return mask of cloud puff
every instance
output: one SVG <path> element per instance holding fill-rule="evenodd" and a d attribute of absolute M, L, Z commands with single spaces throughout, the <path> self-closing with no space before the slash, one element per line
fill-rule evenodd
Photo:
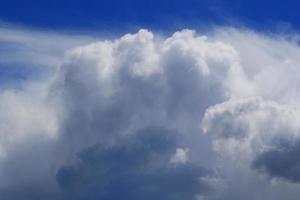
<path fill-rule="evenodd" d="M 15 199 L 21 197 L 29 199 L 132 199 L 136 198 L 149 199 L 296 199 L 299 195 L 299 164 L 296 156 L 299 150 L 299 96 L 297 68 L 299 48 L 295 42 L 278 37 L 262 35 L 250 31 L 218 28 L 207 36 L 198 36 L 195 31 L 187 30 L 176 32 L 170 37 L 159 36 L 147 30 L 141 30 L 134 34 L 128 34 L 113 40 L 103 40 L 67 50 L 63 59 L 56 57 L 56 61 L 60 63 L 59 69 L 49 76 L 47 80 L 29 81 L 21 88 L 8 88 L 0 90 L 0 106 L 3 111 L 0 115 L 0 195 L 7 199 Z M 28 45 L 28 37 L 17 37 L 1 36 L 2 40 L 13 40 Z M 51 42 L 43 43 L 44 36 L 38 49 Z"/>
<path fill-rule="evenodd" d="M 299 181 L 299 171 L 297 170 L 299 161 L 296 157 L 299 146 L 299 131 L 300 129 L 299 112 L 296 108 L 285 105 L 281 105 L 275 102 L 265 101 L 260 98 L 251 98 L 234 101 L 229 101 L 215 106 L 207 110 L 202 125 L 205 133 L 209 133 L 215 135 L 214 145 L 216 150 L 222 154 L 238 160 L 242 159 L 243 161 L 252 163 L 252 167 L 267 172 L 270 176 L 285 178 L 295 182 Z"/>

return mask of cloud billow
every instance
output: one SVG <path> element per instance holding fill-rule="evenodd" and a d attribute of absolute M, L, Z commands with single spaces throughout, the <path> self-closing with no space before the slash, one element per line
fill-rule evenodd
<path fill-rule="evenodd" d="M 116 145 L 104 148 L 100 145 L 95 145 L 83 150 L 78 154 L 79 160 L 76 164 L 65 166 L 59 169 L 57 175 L 57 179 L 62 188 L 64 188 L 66 199 L 134 199 L 138 198 L 147 199 L 195 199 L 197 194 L 204 192 L 208 189 L 208 185 L 199 179 L 201 177 L 209 176 L 208 170 L 205 169 L 192 163 L 171 163 L 170 160 L 176 150 L 176 137 L 175 133 L 164 129 L 151 127 L 138 132 L 134 138 L 126 138 L 126 142 L 119 141 Z"/>
<path fill-rule="evenodd" d="M 186 199 L 190 200 L 251 199 L 281 199 L 296 200 L 299 195 L 299 163 L 298 165 L 300 119 L 298 102 L 299 98 L 298 78 L 299 48 L 294 42 L 283 38 L 263 35 L 249 31 L 226 28 L 217 28 L 206 36 L 199 36 L 195 31 L 187 30 L 178 31 L 168 38 L 143 29 L 134 34 L 128 34 L 113 40 L 101 40 L 67 50 L 63 59 L 52 52 L 51 57 L 61 65 L 47 80 L 30 81 L 21 88 L 0 90 L 0 139 L 0 164 L 0 195 L 9 200 L 22 196 L 26 199 L 76 199 L 81 200 L 108 199 Z M 74 41 L 65 39 L 68 43 L 59 47 L 72 46 Z M 62 42 L 64 37 L 55 36 L 53 40 L 59 38 Z M 36 43 L 44 46 L 42 41 Z"/>
<path fill-rule="evenodd" d="M 219 77 L 211 77 L 205 59 L 213 60 L 211 52 L 204 52 L 191 48 L 189 43 L 206 44 L 205 38 L 196 37 L 192 31 L 184 31 L 165 41 L 161 47 L 154 41 L 153 34 L 142 29 L 138 34 L 125 36 L 118 40 L 101 42 L 84 47 L 80 47 L 67 53 L 66 63 L 62 67 L 60 75 L 56 84 L 61 91 L 65 118 L 61 131 L 61 150 L 67 155 L 72 155 L 75 161 L 77 154 L 91 147 L 112 148 L 111 150 L 88 151 L 91 156 L 96 156 L 98 151 L 103 152 L 91 163 L 85 160 L 81 153 L 79 157 L 81 164 L 60 168 L 57 175 L 57 179 L 62 187 L 68 191 L 69 187 L 65 182 L 84 176 L 91 177 L 87 180 L 80 180 L 78 188 L 65 193 L 72 196 L 72 191 L 83 192 L 74 196 L 89 195 L 81 198 L 109 198 L 115 194 L 109 191 L 116 187 L 121 190 L 129 184 L 118 179 L 118 175 L 129 181 L 133 178 L 132 188 L 138 191 L 129 188 L 122 196 L 128 198 L 170 199 L 183 198 L 194 199 L 208 188 L 208 184 L 203 183 L 200 179 L 206 176 L 208 170 L 201 166 L 201 162 L 188 161 L 182 166 L 172 163 L 171 159 L 177 148 L 186 148 L 173 146 L 171 151 L 167 143 L 157 157 L 163 160 L 153 161 L 150 166 L 155 168 L 156 162 L 161 162 L 165 163 L 157 169 L 150 169 L 146 161 L 135 164 L 141 158 L 147 159 L 149 153 L 154 153 L 162 147 L 157 146 L 148 152 L 135 147 L 140 141 L 129 143 L 133 155 L 122 154 L 118 148 L 110 145 L 117 143 L 119 138 L 128 137 L 142 134 L 139 130 L 143 130 L 148 127 L 162 127 L 162 131 L 146 133 L 155 135 L 154 141 L 165 135 L 166 130 L 176 130 L 183 140 L 187 140 L 184 135 L 189 134 L 183 124 L 194 130 L 198 126 L 203 113 L 212 101 L 219 101 L 225 97 L 221 90 L 223 86 Z M 102 165 L 111 171 L 101 177 L 96 169 L 101 169 Z M 215 65 L 224 60 L 231 59 L 220 53 L 220 61 L 216 61 Z M 227 48 L 231 51 L 234 51 L 228 47 L 219 46 L 212 43 L 212 48 L 218 49 Z M 151 137 L 142 142 L 142 146 L 151 145 Z M 113 152 L 117 151 L 119 155 L 112 154 L 110 160 L 102 160 Z M 96 175 L 85 173 L 93 173 L 85 168 L 91 165 Z M 224 69 L 225 76 L 230 65 L 219 66 Z M 114 170 L 110 163 L 119 165 L 120 169 Z M 93 184 L 95 189 L 89 191 L 86 185 Z M 150 194 L 142 190 L 154 190 Z M 106 179 L 113 179 L 107 184 Z M 216 92 L 210 92 L 210 88 Z M 128 161 L 122 161 L 125 157 Z M 181 185 L 184 180 L 185 186 Z M 136 173 L 139 169 L 141 173 Z M 168 152 L 168 156 L 164 156 Z"/>

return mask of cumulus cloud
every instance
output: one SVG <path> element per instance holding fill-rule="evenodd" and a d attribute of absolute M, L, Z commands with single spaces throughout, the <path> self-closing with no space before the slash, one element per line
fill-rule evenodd
<path fill-rule="evenodd" d="M 26 55 L 31 54 L 30 63 L 34 65 L 59 65 L 58 69 L 48 74 L 47 79 L 25 81 L 23 88 L 3 88 L 0 93 L 0 194 L 5 199 L 14 199 L 22 197 L 26 199 L 193 199 L 296 199 L 299 194 L 299 163 L 297 156 L 299 149 L 300 110 L 298 104 L 299 95 L 297 70 L 299 48 L 296 42 L 276 36 L 268 36 L 245 30 L 217 28 L 214 32 L 204 36 L 191 30 L 179 31 L 168 37 L 158 35 L 147 30 L 141 30 L 134 34 L 128 34 L 112 40 L 102 40 L 85 45 L 78 44 L 88 41 L 82 36 L 67 39 L 62 35 L 40 34 L 40 38 L 29 32 L 13 34 L 8 30 L 0 30 L 0 41 L 17 42 L 26 48 Z M 26 62 L 23 52 L 17 62 Z M 53 53 L 44 49 L 49 45 L 53 47 Z M 55 62 L 47 62 L 46 57 L 54 58 Z M 45 61 L 34 63 L 35 57 Z M 58 37 L 62 43 L 58 44 L 53 43 Z M 43 56 L 34 52 L 40 49 Z M 11 53 L 11 60 L 16 60 Z M 31 45 L 33 50 L 28 49 Z"/>
<path fill-rule="evenodd" d="M 248 184 L 258 184 L 266 190 L 270 190 L 270 194 L 266 195 L 269 199 L 271 194 L 278 194 L 275 188 L 279 185 L 285 188 L 287 184 L 291 188 L 299 186 L 291 186 L 290 183 L 299 182 L 298 160 L 296 157 L 299 146 L 299 130 L 300 126 L 299 119 L 299 110 L 290 105 L 283 105 L 276 102 L 268 101 L 255 97 L 257 98 L 249 98 L 238 100 L 232 100 L 213 106 L 207 110 L 203 119 L 202 124 L 203 133 L 214 135 L 213 148 L 222 158 L 223 162 L 228 162 L 229 166 L 241 172 L 244 176 L 248 173 L 248 176 L 260 177 L 256 172 L 268 175 L 266 180 L 269 180 L 270 185 L 266 186 L 261 186 L 261 180 L 250 178 Z M 292 192 L 288 198 L 293 199 L 297 196 L 297 192 Z M 258 189 L 254 186 L 248 190 L 256 190 Z"/>
<path fill-rule="evenodd" d="M 214 134 L 216 137 L 214 144 L 217 151 L 226 156 L 236 159 L 243 159 L 243 161 L 252 163 L 252 168 L 268 173 L 271 177 L 280 178 L 284 178 L 293 182 L 299 182 L 299 160 L 296 158 L 299 150 L 299 132 L 300 128 L 299 117 L 299 110 L 287 105 L 283 105 L 273 102 L 264 101 L 258 98 L 246 99 L 236 101 L 230 101 L 214 106 L 207 111 L 202 125 L 204 132 Z"/>
<path fill-rule="evenodd" d="M 271 149 L 273 144 L 283 140 L 288 140 L 293 141 L 298 138 L 299 126 L 299 111 L 286 105 L 281 105 L 275 102 L 265 101 L 260 98 L 246 98 L 248 99 L 236 100 L 231 100 L 214 106 L 208 109 L 206 112 L 202 122 L 202 126 L 204 133 L 212 134 L 215 136 L 216 148 L 223 147 L 227 148 L 229 154 L 234 156 L 235 155 L 244 157 L 248 154 L 252 159 L 252 156 Z M 227 143 L 231 143 L 231 145 L 223 145 L 223 143 Z M 220 150 L 221 153 L 226 153 L 227 151 Z"/>

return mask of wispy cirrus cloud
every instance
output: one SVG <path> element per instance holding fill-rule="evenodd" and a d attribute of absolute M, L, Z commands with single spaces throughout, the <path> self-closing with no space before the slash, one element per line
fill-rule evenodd
<path fill-rule="evenodd" d="M 88 44 L 96 39 L 93 37 L 63 33 L 59 33 L 44 31 L 37 31 L 22 27 L 15 26 L 3 23 L 0 23 L 0 58 L 1 86 L 5 87 L 22 85 L 23 81 L 29 79 L 38 79 L 41 77 L 44 79 L 55 72 L 59 66 L 63 61 L 65 51 L 79 45 Z"/>

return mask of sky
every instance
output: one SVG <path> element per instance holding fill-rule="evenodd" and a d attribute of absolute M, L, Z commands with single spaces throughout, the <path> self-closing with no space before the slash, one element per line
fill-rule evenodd
<path fill-rule="evenodd" d="M 300 195 L 300 79 L 299 14 L 297 1 L 262 0 L 258 1 L 233 0 L 139 1 L 135 0 L 87 1 L 0 0 L 0 200 L 7 200 L 133 200 L 137 199 L 154 200 L 298 200 Z"/>
<path fill-rule="evenodd" d="M 244 0 L 229 0 L 225 1 L 219 0 L 154 0 L 150 1 L 138 0 L 90 0 L 86 1 L 78 0 L 66 0 L 62 1 L 58 0 L 49 1 L 45 0 L 2 0 L 0 3 L 0 19 L 4 21 L 38 28 L 71 30 L 112 31 L 118 31 L 122 33 L 128 30 L 132 30 L 143 27 L 144 28 L 166 31 L 173 31 L 184 28 L 197 28 L 200 26 L 208 26 L 209 24 L 230 25 L 243 25 L 262 30 L 266 29 L 271 30 L 276 30 L 278 23 L 290 26 L 297 29 L 300 25 L 298 8 L 300 2 L 296 0 L 254 0 L 250 1 Z"/>

